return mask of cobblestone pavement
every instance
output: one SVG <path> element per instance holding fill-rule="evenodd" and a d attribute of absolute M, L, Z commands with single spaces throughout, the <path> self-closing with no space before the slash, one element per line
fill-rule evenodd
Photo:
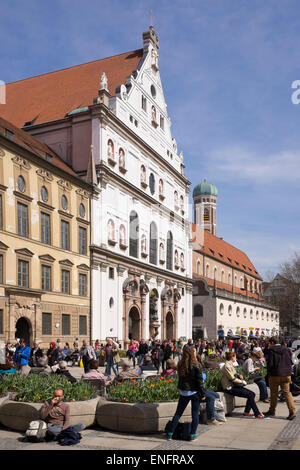
<path fill-rule="evenodd" d="M 73 450 L 92 450 L 103 451 L 122 450 L 131 451 L 135 450 L 158 451 L 168 451 L 173 452 L 185 450 L 191 451 L 202 450 L 300 450 L 300 397 L 295 400 L 297 415 L 294 421 L 287 421 L 288 410 L 285 403 L 278 403 L 276 417 L 264 420 L 259 420 L 252 418 L 246 418 L 242 416 L 243 408 L 236 408 L 225 424 L 218 426 L 199 425 L 198 430 L 199 438 L 195 441 L 190 442 L 180 441 L 166 441 L 165 434 L 137 435 L 111 432 L 98 427 L 90 428 L 83 431 L 80 443 L 71 448 Z M 70 450 L 69 447 L 62 447 L 57 442 L 33 443 L 24 441 L 24 433 L 12 431 L 0 425 L 0 450 L 49 450 Z M 82 374 L 82 369 L 75 367 L 69 369 L 75 377 L 80 378 Z M 263 413 L 268 410 L 268 405 L 258 403 L 260 408 Z"/>

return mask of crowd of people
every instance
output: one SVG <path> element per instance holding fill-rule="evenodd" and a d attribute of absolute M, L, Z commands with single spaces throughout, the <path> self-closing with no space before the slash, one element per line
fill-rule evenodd
<path fill-rule="evenodd" d="M 64 376 L 72 383 L 77 381 L 68 368 L 77 364 L 83 367 L 82 380 L 98 379 L 102 384 L 101 390 L 104 394 L 108 385 L 131 378 L 145 378 L 152 375 L 160 375 L 164 377 L 178 376 L 179 400 L 176 412 L 168 430 L 168 439 L 172 439 L 175 428 L 186 407 L 190 401 L 192 410 L 191 439 L 197 438 L 196 432 L 199 421 L 199 410 L 202 402 L 206 404 L 207 424 L 215 425 L 224 424 L 216 419 L 214 401 L 220 399 L 219 394 L 205 388 L 206 369 L 221 369 L 221 380 L 222 390 L 229 395 L 246 398 L 244 416 L 261 419 L 275 415 L 279 386 L 284 395 L 289 411 L 288 419 L 294 419 L 296 415 L 294 402 L 289 387 L 293 362 L 290 345 L 274 337 L 269 339 L 249 338 L 234 339 L 228 338 L 220 338 L 214 341 L 200 339 L 196 341 L 190 339 L 186 342 L 179 340 L 131 340 L 124 352 L 119 342 L 109 337 L 104 344 L 97 340 L 92 346 L 84 339 L 80 347 L 77 337 L 70 348 L 69 342 L 63 345 L 59 339 L 50 343 L 47 350 L 42 349 L 38 341 L 30 348 L 22 338 L 14 345 L 6 344 L 6 363 L 0 366 L 0 373 L 18 373 L 27 375 L 28 373 L 57 374 Z M 66 423 L 57 423 L 56 408 L 63 400 L 63 390 L 58 390 L 52 401 L 45 404 L 45 411 L 52 416 L 53 434 L 66 427 Z M 236 372 L 237 365 L 241 367 L 244 373 L 258 388 L 260 402 L 269 404 L 269 410 L 264 413 L 260 411 L 255 399 L 255 393 L 249 389 L 243 375 Z M 65 416 L 68 424 L 68 411 L 65 405 L 60 413 Z M 263 368 L 268 368 L 266 377 L 261 373 Z M 104 372 L 99 370 L 99 366 L 105 366 Z M 270 390 L 270 400 L 268 396 L 268 386 Z"/>

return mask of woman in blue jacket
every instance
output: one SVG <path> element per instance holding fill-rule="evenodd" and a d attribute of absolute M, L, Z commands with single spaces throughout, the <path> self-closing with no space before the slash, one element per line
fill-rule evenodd
<path fill-rule="evenodd" d="M 31 351 L 29 346 L 26 346 L 25 341 L 24 339 L 20 339 L 19 345 L 17 346 L 13 359 L 14 362 L 17 370 L 22 374 L 27 374 L 28 372 L 28 362 L 30 357 L 30 353 Z"/>

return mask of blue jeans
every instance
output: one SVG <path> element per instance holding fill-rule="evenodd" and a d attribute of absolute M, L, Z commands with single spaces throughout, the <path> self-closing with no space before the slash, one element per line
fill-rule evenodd
<path fill-rule="evenodd" d="M 114 363 L 113 364 L 113 360 L 112 356 L 107 356 L 107 362 L 106 371 L 105 371 L 109 379 L 110 377 L 111 379 L 111 367 L 116 377 L 118 374 L 118 365 Z"/>
<path fill-rule="evenodd" d="M 144 354 L 140 354 L 139 357 L 138 364 L 140 367 L 143 362 L 144 357 L 145 355 Z"/>
<path fill-rule="evenodd" d="M 260 393 L 260 399 L 261 401 L 266 399 L 268 398 L 268 394 L 267 387 L 266 383 L 264 379 L 260 379 L 262 380 L 256 380 L 255 382 L 259 389 Z"/>
<path fill-rule="evenodd" d="M 236 396 L 243 397 L 247 399 L 246 404 L 244 411 L 245 413 L 249 413 L 252 408 L 253 411 L 255 416 L 258 416 L 260 413 L 255 401 L 255 393 L 250 390 L 243 387 L 233 386 L 230 390 L 226 390 L 226 393 Z"/>
<path fill-rule="evenodd" d="M 206 400 L 205 399 L 206 404 L 207 418 L 209 420 L 214 420 L 216 419 L 215 412 L 215 408 L 214 406 L 215 400 L 220 398 L 219 394 L 213 391 L 209 390 L 205 390 L 205 394 Z"/>
<path fill-rule="evenodd" d="M 169 434 L 173 434 L 178 423 L 185 409 L 191 400 L 192 412 L 192 416 L 191 435 L 196 433 L 199 421 L 199 417 L 200 399 L 199 393 L 196 393 L 190 396 L 186 396 L 180 395 L 176 411 L 171 423 Z"/>
<path fill-rule="evenodd" d="M 49 426 L 47 429 L 47 434 L 51 436 L 52 437 L 57 437 L 61 431 L 63 427 L 62 425 L 49 425 Z M 79 432 L 85 429 L 86 427 L 85 425 L 80 423 L 80 424 L 75 425 L 72 427 L 76 430 L 75 431 Z"/>

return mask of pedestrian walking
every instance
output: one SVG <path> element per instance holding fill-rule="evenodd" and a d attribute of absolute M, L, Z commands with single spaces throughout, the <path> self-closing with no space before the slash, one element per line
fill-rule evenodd
<path fill-rule="evenodd" d="M 97 359 L 96 354 L 93 347 L 91 345 L 90 346 L 86 340 L 83 340 L 83 344 L 80 350 L 80 356 L 81 356 L 84 368 L 84 373 L 86 373 L 89 371 L 90 367 L 89 368 L 90 361 L 94 359 L 95 360 Z"/>
<path fill-rule="evenodd" d="M 270 340 L 270 345 L 267 356 L 267 373 L 270 390 L 270 409 L 264 414 L 268 416 L 275 416 L 278 397 L 279 386 L 285 398 L 285 400 L 289 411 L 288 420 L 293 420 L 296 416 L 295 404 L 290 389 L 291 377 L 293 365 L 291 351 L 285 346 L 280 344 L 280 341 L 278 337 L 272 337 Z"/>

